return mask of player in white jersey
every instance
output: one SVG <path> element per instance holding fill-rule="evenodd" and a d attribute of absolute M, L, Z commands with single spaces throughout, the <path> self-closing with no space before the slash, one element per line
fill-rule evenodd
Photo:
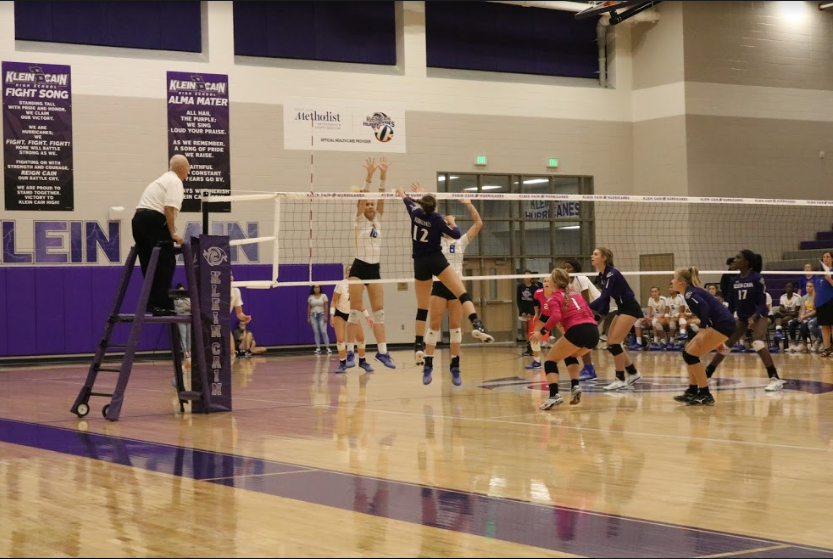
<path fill-rule="evenodd" d="M 345 373 L 347 369 L 355 366 L 353 347 L 355 342 L 358 346 L 359 367 L 370 373 L 374 372 L 373 367 L 365 360 L 365 343 L 364 332 L 361 324 L 352 324 L 348 322 L 351 308 L 350 301 L 348 280 L 346 279 L 336 286 L 330 308 L 330 324 L 334 329 L 336 335 L 338 352 L 340 363 L 335 372 L 337 374 Z M 367 310 L 361 310 L 372 331 L 373 323 Z M 345 268 L 344 277 L 349 279 L 351 268 L 348 264 Z"/>
<path fill-rule="evenodd" d="M 687 338 L 687 327 L 690 321 L 690 312 L 685 302 L 683 295 L 676 291 L 669 284 L 669 296 L 667 299 L 667 306 L 666 315 L 670 338 L 670 348 L 682 350 L 682 346 L 676 344 L 675 340 L 679 339 L 682 340 Z"/>
<path fill-rule="evenodd" d="M 587 276 L 581 275 L 582 269 L 580 263 L 574 259 L 568 259 L 564 261 L 562 266 L 573 278 L 570 288 L 579 293 L 588 303 L 597 299 L 600 295 L 600 291 Z M 580 381 L 588 381 L 596 379 L 597 375 L 592 360 L 592 354 L 589 352 L 582 355 L 583 367 L 580 372 Z"/>
<path fill-rule="evenodd" d="M 453 384 L 458 387 L 461 383 L 460 362 L 460 346 L 462 339 L 462 305 L 456 296 L 441 282 L 434 278 L 430 302 L 430 316 L 427 333 L 425 337 L 425 353 L 423 371 L 423 383 L 427 385 L 432 382 L 433 357 L 439 336 L 443 315 L 447 308 L 449 315 L 450 347 L 451 362 L 450 369 Z M 446 236 L 441 239 L 442 252 L 459 277 L 463 279 L 463 260 L 466 247 L 474 240 L 482 228 L 483 224 L 480 214 L 468 199 L 458 200 L 469 210 L 473 224 L 466 233 L 456 240 Z M 455 216 L 446 215 L 445 219 L 449 226 L 456 227 Z"/>
<path fill-rule="evenodd" d="M 666 343 L 665 338 L 664 328 L 667 323 L 666 317 L 667 307 L 667 302 L 666 298 L 660 295 L 660 290 L 658 286 L 651 286 L 647 315 L 639 319 L 634 323 L 635 337 L 634 343 L 628 348 L 634 351 L 646 350 L 649 348 L 643 345 L 643 328 L 649 328 L 653 333 L 653 344 L 651 344 L 651 349 L 662 349 L 657 341 L 662 340 L 662 346 L 664 349 Z"/>
<path fill-rule="evenodd" d="M 358 202 L 355 229 L 356 257 L 351 265 L 350 280 L 381 280 L 380 269 L 382 230 L 381 224 L 384 212 L 384 200 L 380 199 L 377 204 L 372 200 L 363 199 Z M 348 320 L 351 324 L 359 325 L 363 303 L 363 290 L 367 289 L 373 316 L 373 330 L 378 349 L 375 358 L 389 368 L 396 368 L 387 348 L 384 320 L 384 294 L 383 285 L 379 283 L 364 284 L 360 283 L 350 283 L 349 290 L 351 307 Z M 378 168 L 380 172 L 379 192 L 384 192 L 387 172 L 389 164 L 383 156 L 378 165 L 372 157 L 367 159 L 365 165 L 367 173 L 365 186 L 363 192 L 369 191 L 373 175 Z"/>

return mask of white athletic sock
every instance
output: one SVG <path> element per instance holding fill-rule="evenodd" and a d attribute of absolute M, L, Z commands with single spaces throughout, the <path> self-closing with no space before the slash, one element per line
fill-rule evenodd
<path fill-rule="evenodd" d="M 379 343 L 378 345 L 377 343 L 378 351 L 381 354 L 387 354 L 388 350 L 387 349 L 387 344 L 385 343 Z"/>

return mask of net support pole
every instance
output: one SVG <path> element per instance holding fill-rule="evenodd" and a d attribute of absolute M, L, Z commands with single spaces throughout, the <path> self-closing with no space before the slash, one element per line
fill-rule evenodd
<path fill-rule="evenodd" d="M 202 217 L 202 233 L 206 235 L 210 234 L 209 227 L 209 205 L 204 199 L 205 196 L 208 195 L 208 191 L 202 191 L 203 199 L 201 203 Z"/>
<path fill-rule="evenodd" d="M 276 239 L 273 241 L 272 270 L 272 281 L 277 283 L 279 275 L 279 267 L 280 245 L 279 237 L 280 227 L 281 203 L 281 197 L 276 197 L 274 201 L 274 214 L 273 235 Z"/>

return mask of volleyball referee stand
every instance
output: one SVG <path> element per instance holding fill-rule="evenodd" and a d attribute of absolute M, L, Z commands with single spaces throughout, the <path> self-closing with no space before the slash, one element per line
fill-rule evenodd
<path fill-rule="evenodd" d="M 214 280 L 224 274 L 226 291 L 230 291 L 228 280 L 230 269 L 227 258 L 210 262 L 212 276 L 209 282 L 207 271 L 199 273 L 201 258 L 194 259 L 195 251 L 199 256 L 199 242 L 201 238 L 215 239 L 219 236 L 204 236 L 191 238 L 195 245 L 187 243 L 175 248 L 175 254 L 182 254 L 187 283 L 186 296 L 192 301 L 190 315 L 154 316 L 147 314 L 147 305 L 161 249 L 159 244 L 153 249 L 134 314 L 124 314 L 121 310 L 138 255 L 136 247 L 132 247 L 124 265 L 117 289 L 86 379 L 70 411 L 82 419 L 90 412 L 89 400 L 92 396 L 110 398 L 110 402 L 102 407 L 102 414 L 109 422 L 119 419 L 127 387 L 143 328 L 147 324 L 165 324 L 169 327 L 176 385 L 181 411 L 185 412 L 185 403 L 191 400 L 193 411 L 227 411 L 231 409 L 230 402 L 231 382 L 227 383 L 228 405 L 212 406 L 212 396 L 223 396 L 221 384 L 218 390 L 219 371 L 224 360 L 230 377 L 230 357 L 227 350 L 220 356 L 208 356 L 205 351 L 207 346 L 203 324 L 200 285 L 206 291 L 203 301 L 208 300 L 211 306 L 212 294 L 221 307 L 223 299 L 227 308 L 230 294 L 220 298 L 215 297 L 223 292 Z M 179 323 L 190 324 L 192 331 L 192 374 L 193 390 L 185 390 L 180 335 L 177 327 Z M 116 385 L 112 393 L 95 391 L 94 387 L 100 372 L 117 373 Z M 117 325 L 131 325 L 126 344 L 110 343 Z M 119 366 L 107 366 L 102 362 L 110 351 L 124 351 Z M 209 330 L 228 340 L 228 313 L 220 313 L 226 324 L 225 330 L 218 324 Z M 212 362 L 215 379 L 208 379 L 208 361 Z M 182 296 L 182 291 L 170 290 L 171 297 Z M 227 248 L 229 237 L 224 237 Z"/>

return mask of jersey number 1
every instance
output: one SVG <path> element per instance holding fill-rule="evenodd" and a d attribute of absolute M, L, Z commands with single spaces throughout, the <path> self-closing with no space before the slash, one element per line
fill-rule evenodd
<path fill-rule="evenodd" d="M 420 242 L 427 242 L 429 231 L 414 224 L 413 231 L 413 240 Z"/>

